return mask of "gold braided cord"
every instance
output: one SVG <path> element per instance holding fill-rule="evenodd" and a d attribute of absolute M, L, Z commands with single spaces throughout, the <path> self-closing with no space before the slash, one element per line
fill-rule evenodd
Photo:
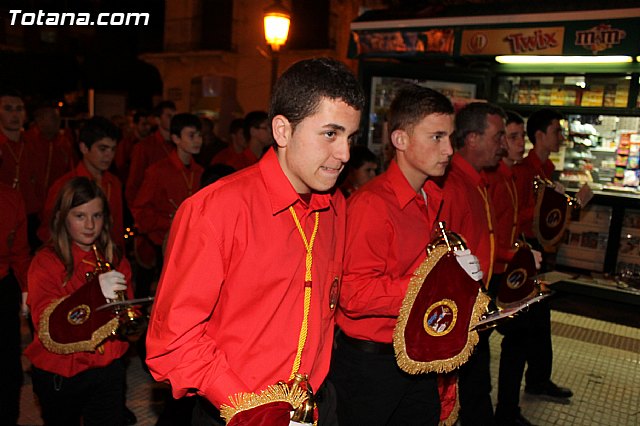
<path fill-rule="evenodd" d="M 508 191 L 510 195 L 513 207 L 513 221 L 511 237 L 510 243 L 512 246 L 515 241 L 515 237 L 517 228 L 518 220 L 518 198 L 517 189 L 514 182 L 513 178 L 509 177 L 505 177 L 505 181 Z"/>
<path fill-rule="evenodd" d="M 488 288 L 492 275 L 493 271 L 493 265 L 495 258 L 495 239 L 492 221 L 491 209 L 489 203 L 487 191 L 485 187 L 476 187 L 483 199 L 487 218 L 490 241 L 490 256 L 489 269 L 485 283 L 485 288 Z"/>
<path fill-rule="evenodd" d="M 303 318 L 301 326 L 296 356 L 294 360 L 289 380 L 293 379 L 300 367 L 302 354 L 305 345 L 308 332 L 308 321 L 311 303 L 312 264 L 313 260 L 312 252 L 319 226 L 319 212 L 315 212 L 315 219 L 314 228 L 310 239 L 308 240 L 293 207 L 290 205 L 289 210 L 293 218 L 306 250 L 305 267 L 305 286 L 304 303 Z"/>

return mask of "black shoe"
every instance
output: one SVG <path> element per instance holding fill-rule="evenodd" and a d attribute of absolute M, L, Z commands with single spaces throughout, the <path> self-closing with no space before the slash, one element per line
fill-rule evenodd
<path fill-rule="evenodd" d="M 549 381 L 541 385 L 531 386 L 525 386 L 525 393 L 536 396 L 543 397 L 547 397 L 553 399 L 563 399 L 565 400 L 573 396 L 573 392 L 569 388 L 560 387 L 550 381 Z"/>
<path fill-rule="evenodd" d="M 126 406 L 124 408 L 124 424 L 128 426 L 135 425 L 137 422 L 137 418 L 135 414 Z"/>

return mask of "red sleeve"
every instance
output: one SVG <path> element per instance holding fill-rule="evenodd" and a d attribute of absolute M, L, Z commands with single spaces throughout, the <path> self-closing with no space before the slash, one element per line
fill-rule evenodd
<path fill-rule="evenodd" d="M 363 193 L 348 202 L 347 223 L 347 245 L 345 257 L 345 269 L 340 297 L 341 310 L 349 317 L 354 318 L 365 316 L 397 316 L 407 289 L 413 270 L 406 275 L 394 280 L 389 275 L 387 262 L 390 257 L 398 255 L 390 252 L 394 230 L 388 219 L 388 212 L 384 200 L 370 193 Z"/>
<path fill-rule="evenodd" d="M 144 140 L 134 145 L 131 155 L 131 160 L 128 178 L 126 183 L 125 194 L 126 200 L 129 206 L 133 206 L 138 191 L 140 188 L 144 179 L 146 164 L 144 152 Z"/>
<path fill-rule="evenodd" d="M 201 208 L 190 199 L 182 204 L 177 213 L 170 233 L 165 264 L 152 312 L 147 335 L 147 364 L 156 381 L 170 381 L 175 399 L 195 390 L 219 407 L 223 403 L 228 403 L 228 396 L 234 394 L 240 389 L 250 389 L 229 366 L 226 355 L 218 346 L 217 342 L 205 333 L 209 318 L 219 298 L 226 268 L 220 248 L 215 228 Z M 208 286 L 201 286 L 202 276 L 208 277 Z"/>
<path fill-rule="evenodd" d="M 157 167 L 152 166 L 145 172 L 145 177 L 133 203 L 131 209 L 138 230 L 143 234 L 150 236 L 156 231 L 161 230 L 163 236 L 171 225 L 172 218 L 164 213 L 164 209 L 160 208 L 156 202 L 162 195 L 162 186 L 158 182 L 163 182 L 163 177 L 159 172 Z M 152 241 L 156 244 L 162 244 L 162 241 L 155 241 L 152 237 Z"/>

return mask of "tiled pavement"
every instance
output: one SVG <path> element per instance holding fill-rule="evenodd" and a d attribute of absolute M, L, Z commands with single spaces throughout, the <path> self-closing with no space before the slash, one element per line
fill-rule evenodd
<path fill-rule="evenodd" d="M 640 331 L 636 328 L 616 324 L 567 313 L 552 311 L 552 330 L 554 350 L 553 382 L 570 388 L 575 392 L 570 404 L 564 405 L 541 401 L 523 394 L 521 401 L 523 415 L 536 425 L 581 426 L 640 426 Z M 128 368 L 128 406 L 137 414 L 139 426 L 154 425 L 160 411 L 167 392 L 167 386 L 155 383 L 143 369 L 137 356 L 132 355 Z M 29 375 L 25 373 L 25 384 L 22 391 L 22 400 L 20 425 L 41 425 L 37 404 L 33 395 Z M 491 338 L 493 384 L 495 389 L 498 368 L 501 336 L 494 332 Z M 23 360 L 24 367 L 28 369 L 27 361 Z M 496 392 L 494 388 L 493 399 L 495 403 Z"/>

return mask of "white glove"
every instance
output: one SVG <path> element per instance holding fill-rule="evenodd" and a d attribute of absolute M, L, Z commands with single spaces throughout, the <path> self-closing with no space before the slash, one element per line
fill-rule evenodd
<path fill-rule="evenodd" d="M 105 298 L 113 300 L 118 298 L 117 294 L 114 292 L 118 291 L 127 290 L 125 275 L 115 270 L 110 271 L 102 274 L 100 274 L 98 278 L 101 290 Z"/>
<path fill-rule="evenodd" d="M 456 251 L 454 252 L 456 259 L 459 264 L 472 279 L 476 281 L 480 281 L 483 277 L 483 273 L 480 267 L 479 261 L 477 257 L 471 254 L 471 250 L 467 249 L 460 251 Z"/>
<path fill-rule="evenodd" d="M 561 194 L 565 194 L 565 187 L 559 182 L 554 182 L 554 190 L 559 193 Z"/>
<path fill-rule="evenodd" d="M 540 270 L 541 266 L 542 258 L 542 254 L 540 251 L 534 250 L 532 249 L 531 251 L 533 255 L 535 263 L 535 266 L 537 270 Z"/>

